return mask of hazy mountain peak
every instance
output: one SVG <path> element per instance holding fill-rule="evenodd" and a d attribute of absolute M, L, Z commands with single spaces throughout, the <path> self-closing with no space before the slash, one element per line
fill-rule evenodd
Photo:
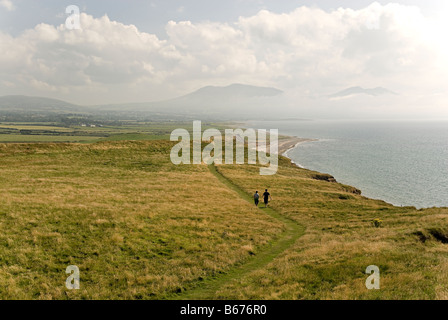
<path fill-rule="evenodd" d="M 343 90 L 336 93 L 328 96 L 330 98 L 342 98 L 349 97 L 357 95 L 364 94 L 372 96 L 391 95 L 397 95 L 394 92 L 382 87 L 370 88 L 364 88 L 359 86 L 355 86 Z"/>
<path fill-rule="evenodd" d="M 283 91 L 270 87 L 264 87 L 248 85 L 235 83 L 227 86 L 209 86 L 203 87 L 194 92 L 189 94 L 183 97 L 192 96 L 214 96 L 219 98 L 219 96 L 234 97 L 244 97 L 248 98 L 257 97 L 262 97 L 275 96 L 283 93 Z"/>

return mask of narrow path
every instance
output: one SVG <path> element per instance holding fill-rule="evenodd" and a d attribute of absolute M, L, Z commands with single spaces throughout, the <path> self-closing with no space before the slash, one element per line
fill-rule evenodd
<path fill-rule="evenodd" d="M 187 300 L 199 300 L 216 299 L 215 293 L 224 285 L 236 279 L 238 279 L 256 270 L 261 269 L 272 261 L 283 252 L 290 247 L 304 234 L 305 228 L 294 221 L 284 217 L 271 208 L 259 209 L 264 213 L 280 221 L 285 225 L 286 229 L 279 237 L 278 239 L 262 251 L 245 263 L 234 268 L 228 272 L 217 277 L 204 280 L 196 287 L 181 294 L 175 296 L 174 299 Z M 209 165 L 210 172 L 226 186 L 234 191 L 243 199 L 253 204 L 253 200 L 251 196 L 246 193 L 231 181 L 220 173 L 218 171 L 214 165 Z"/>

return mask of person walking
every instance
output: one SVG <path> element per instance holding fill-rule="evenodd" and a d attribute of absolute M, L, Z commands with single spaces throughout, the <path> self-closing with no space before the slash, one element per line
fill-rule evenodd
<path fill-rule="evenodd" d="M 254 195 L 254 201 L 256 206 L 258 207 L 259 201 L 259 194 L 257 190 Z"/>
<path fill-rule="evenodd" d="M 267 207 L 270 199 L 271 201 L 272 199 L 272 198 L 269 192 L 268 193 L 268 189 L 265 189 L 265 191 L 263 195 L 265 207 Z"/>

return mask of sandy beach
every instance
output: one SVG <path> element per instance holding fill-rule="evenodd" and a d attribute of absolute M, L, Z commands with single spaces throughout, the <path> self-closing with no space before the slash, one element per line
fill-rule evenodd
<path fill-rule="evenodd" d="M 302 138 L 282 135 L 278 137 L 278 150 L 277 154 L 284 156 L 288 158 L 289 158 L 287 154 L 288 152 L 298 146 L 299 144 L 312 141 L 318 141 L 314 139 L 304 138 Z M 270 146 L 268 141 L 267 143 L 263 141 L 262 142 L 258 141 L 257 150 L 260 151 L 265 151 L 270 154 Z"/>
<path fill-rule="evenodd" d="M 302 138 L 292 136 L 282 135 L 278 135 L 278 154 L 284 156 L 288 158 L 287 154 L 289 150 L 293 149 L 302 143 L 314 141 L 318 139 Z M 258 141 L 257 150 L 260 151 L 265 151 L 269 153 L 269 143 L 264 141 Z M 233 129 L 242 127 L 248 129 L 247 123 L 233 123 L 225 125 Z"/>
<path fill-rule="evenodd" d="M 280 138 L 279 136 L 278 149 L 278 154 L 288 157 L 287 154 L 288 151 L 294 148 L 298 145 L 302 143 L 314 141 L 317 141 L 314 139 L 300 138 L 296 137 L 286 136 L 281 136 Z"/>

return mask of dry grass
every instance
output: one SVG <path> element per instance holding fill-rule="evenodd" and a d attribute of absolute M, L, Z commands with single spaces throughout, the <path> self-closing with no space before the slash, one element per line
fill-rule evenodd
<path fill-rule="evenodd" d="M 256 209 L 216 179 L 204 165 L 173 166 L 168 158 L 172 143 L 159 141 L 134 142 L 104 142 L 91 145 L 37 144 L 0 145 L 0 299 L 164 299 L 192 287 L 206 278 L 219 275 L 264 250 L 264 246 L 283 232 L 284 225 Z M 437 239 L 447 233 L 448 209 L 429 209 L 399 208 L 380 201 L 364 198 L 353 188 L 313 178 L 317 173 L 294 167 L 285 159 L 281 159 L 278 174 L 274 176 L 260 176 L 258 165 L 219 166 L 218 171 L 249 194 L 268 187 L 273 197 L 272 208 L 307 227 L 305 235 L 264 268 L 255 270 L 236 281 L 230 281 L 213 295 L 226 299 L 448 299 L 448 245 Z M 81 270 L 81 291 L 70 291 L 65 288 L 65 267 L 76 264 Z M 365 286 L 365 268 L 376 264 L 381 270 L 381 290 L 368 291 Z M 382 219 L 382 226 L 378 229 L 371 222 L 375 219 Z"/>
<path fill-rule="evenodd" d="M 169 154 L 172 144 L 168 142 L 105 142 L 92 145 L 36 145 L 0 145 L 0 269 L 0 299 L 159 299 L 184 290 L 201 279 L 224 272 L 236 264 L 243 262 L 282 231 L 283 226 L 273 219 L 260 213 L 217 181 L 205 166 L 176 167 L 170 163 Z M 70 291 L 65 289 L 65 270 L 68 265 L 78 265 L 81 273 L 81 291 Z"/>
<path fill-rule="evenodd" d="M 417 211 L 413 208 L 399 208 L 380 201 L 368 199 L 356 194 L 349 188 L 340 184 L 316 180 L 312 178 L 315 173 L 291 165 L 287 159 L 282 159 L 278 174 L 272 177 L 260 176 L 256 167 L 238 166 L 220 166 L 219 171 L 249 193 L 253 190 L 268 188 L 274 200 L 271 204 L 277 211 L 299 222 L 307 228 L 306 234 L 279 258 L 274 261 L 264 270 L 258 270 L 235 284 L 230 284 L 221 290 L 219 294 L 230 299 L 429 299 L 443 299 L 448 297 L 448 276 L 448 246 L 432 236 L 423 244 L 415 232 L 422 231 L 430 234 L 431 230 L 447 226 L 448 218 L 448 209 L 430 209 Z M 366 290 L 365 283 L 367 276 L 364 271 L 368 265 L 378 265 L 381 273 L 381 290 Z M 382 228 L 376 228 L 371 222 L 375 219 L 382 219 Z"/>

